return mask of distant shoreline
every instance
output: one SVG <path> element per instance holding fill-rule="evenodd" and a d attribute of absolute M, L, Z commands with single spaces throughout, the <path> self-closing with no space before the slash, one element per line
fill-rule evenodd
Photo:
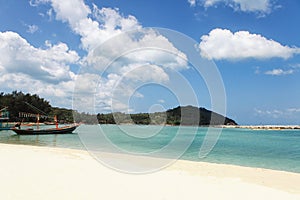
<path fill-rule="evenodd" d="M 259 130 L 300 130 L 300 125 L 210 125 L 212 126 L 206 125 L 202 125 L 197 127 L 202 127 L 209 128 L 207 127 L 218 128 L 238 128 L 242 129 Z M 38 123 L 32 122 L 23 122 L 22 125 L 25 126 L 36 126 L 37 124 Z M 141 124 L 126 123 L 123 123 L 119 124 L 109 124 L 112 125 L 143 125 Z M 180 126 L 180 125 L 166 124 L 149 124 L 147 125 L 152 125 L 171 126 Z M 8 122 L 8 125 L 13 127 L 17 122 Z M 46 125 L 48 124 L 40 123 L 38 124 L 40 125 Z M 99 123 L 99 125 L 109 125 L 107 124 L 103 124 Z M 183 126 L 189 126 L 187 125 L 182 125 Z"/>
<path fill-rule="evenodd" d="M 225 128 L 240 128 L 244 129 L 259 130 L 297 130 L 299 129 L 300 131 L 300 125 L 225 125 L 220 127 Z"/>

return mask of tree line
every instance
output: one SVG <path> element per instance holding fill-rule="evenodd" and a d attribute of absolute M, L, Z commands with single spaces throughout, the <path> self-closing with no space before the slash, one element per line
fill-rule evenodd
<path fill-rule="evenodd" d="M 52 107 L 48 101 L 35 94 L 32 95 L 28 93 L 26 94 L 20 91 L 14 91 L 9 94 L 0 93 L 0 109 L 7 106 L 10 113 L 10 121 L 19 122 L 17 121 L 35 122 L 37 118 L 30 116 L 26 117 L 22 116 L 22 119 L 19 115 L 20 112 L 25 113 L 30 113 L 41 114 L 49 117 L 41 118 L 40 121 L 45 122 L 53 120 L 53 116 L 56 115 L 60 123 L 69 123 L 73 122 L 91 124 L 136 124 L 147 125 L 151 124 L 158 125 L 164 124 L 173 125 L 196 125 L 200 126 L 217 125 L 236 125 L 237 123 L 231 119 L 209 110 L 192 106 L 179 106 L 164 112 L 128 114 L 120 112 L 110 113 L 97 113 L 99 114 L 80 113 L 71 109 Z"/>
<path fill-rule="evenodd" d="M 36 117 L 37 114 L 41 115 L 40 121 L 43 122 L 49 121 L 53 121 L 54 115 L 57 115 L 59 122 L 64 123 L 73 122 L 73 115 L 72 110 L 68 109 L 53 107 L 50 105 L 49 101 L 45 100 L 45 99 L 40 97 L 36 94 L 31 95 L 30 93 L 25 94 L 20 91 L 14 91 L 11 93 L 4 94 L 2 91 L 0 94 L 0 109 L 6 107 L 9 112 L 9 121 L 14 122 L 24 121 L 27 122 L 34 122 L 37 120 Z"/>

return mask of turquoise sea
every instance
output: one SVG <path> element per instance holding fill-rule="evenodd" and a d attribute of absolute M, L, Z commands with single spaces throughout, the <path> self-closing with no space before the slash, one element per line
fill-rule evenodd
<path fill-rule="evenodd" d="M 186 140 L 190 139 L 192 133 L 193 139 L 191 144 L 179 159 L 217 163 L 230 164 L 287 171 L 300 173 L 300 130 L 256 130 L 223 128 L 216 144 L 210 153 L 204 158 L 199 158 L 199 150 L 204 139 L 207 133 L 207 128 L 181 127 L 181 134 L 178 136 L 178 127 L 164 126 L 166 127 L 150 126 L 140 126 L 124 125 L 120 126 L 114 125 L 81 125 L 73 134 L 59 135 L 44 135 L 20 136 L 11 131 L 0 131 L 0 143 L 32 145 L 80 149 L 86 149 L 80 139 L 83 139 L 84 143 L 96 147 L 99 151 L 112 152 L 111 144 L 127 152 L 140 153 L 146 154 L 151 152 L 158 151 L 174 141 L 175 136 L 177 141 L 168 151 L 161 154 L 161 157 L 170 157 L 182 150 L 181 144 L 184 145 Z M 96 137 L 98 134 L 106 136 L 104 140 L 100 140 Z M 156 134 L 152 135 L 150 134 L 158 130 Z"/>

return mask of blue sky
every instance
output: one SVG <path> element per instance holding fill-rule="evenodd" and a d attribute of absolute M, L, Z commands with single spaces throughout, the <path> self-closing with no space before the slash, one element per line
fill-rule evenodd
<path fill-rule="evenodd" d="M 96 83 L 97 98 L 95 112 L 107 112 L 113 103 L 116 111 L 145 112 L 157 108 L 169 109 L 178 105 L 178 97 L 167 88 L 172 80 L 171 70 L 180 71 L 190 83 L 199 100 L 199 105 L 211 109 L 211 99 L 205 83 L 193 73 L 186 62 L 166 54 L 148 51 L 140 52 L 134 55 L 128 55 L 116 62 L 99 77 L 102 68 L 95 72 L 96 68 L 91 66 L 93 55 L 93 49 L 117 35 L 131 30 L 150 27 L 162 27 L 180 32 L 195 40 L 200 51 L 199 56 L 214 62 L 222 77 L 226 94 L 226 105 L 227 115 L 241 124 L 300 124 L 300 26 L 300 2 L 296 0 L 255 0 L 251 1 L 235 0 L 171 0 L 157 1 L 83 0 L 32 0 L 28 1 L 0 0 L 0 59 L 1 91 L 8 92 L 19 90 L 25 92 L 36 93 L 49 100 L 52 105 L 71 108 L 75 84 L 76 91 L 85 91 L 86 96 L 95 96 L 95 92 L 91 87 Z M 185 59 L 185 53 L 170 41 L 146 30 L 143 41 L 124 43 L 129 46 L 157 43 Z M 109 52 L 114 52 L 122 48 L 116 44 Z M 128 103 L 120 101 L 125 98 Z M 143 57 L 142 62 L 137 56 Z M 85 107 L 83 101 L 80 106 Z"/>

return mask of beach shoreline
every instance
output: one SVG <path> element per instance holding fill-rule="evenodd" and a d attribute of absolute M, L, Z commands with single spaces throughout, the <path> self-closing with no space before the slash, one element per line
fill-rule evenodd
<path fill-rule="evenodd" d="M 267 199 L 300 199 L 300 174 L 288 172 L 257 168 L 243 167 L 233 165 L 209 163 L 180 160 L 161 170 L 153 173 L 137 175 L 122 173 L 111 169 L 103 165 L 94 159 L 87 151 L 71 149 L 20 145 L 0 144 L 0 180 L 1 178 L 0 187 L 6 192 L 0 193 L 0 199 L 100 199 L 179 199 L 204 197 L 210 199 Z M 104 153 L 108 157 L 120 158 L 121 155 L 109 153 Z"/>

